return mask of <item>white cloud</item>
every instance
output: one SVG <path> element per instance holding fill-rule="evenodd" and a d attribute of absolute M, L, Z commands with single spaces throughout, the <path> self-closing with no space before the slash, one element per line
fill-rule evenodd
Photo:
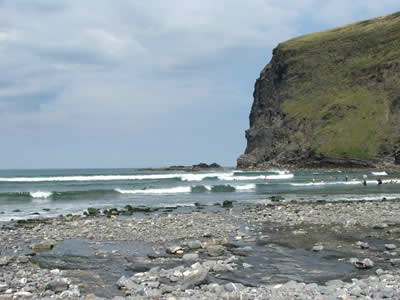
<path fill-rule="evenodd" d="M 207 144 L 209 140 L 219 141 L 218 135 L 224 135 L 232 149 L 225 155 L 226 145 L 214 153 L 232 162 L 243 149 L 244 143 L 243 131 L 247 126 L 253 83 L 276 44 L 300 33 L 322 29 L 389 12 L 396 7 L 398 1 L 321 1 L 311 0 L 289 1 L 256 0 L 252 1 L 230 0 L 179 1 L 175 0 L 164 1 L 158 0 L 139 1 L 79 0 L 60 1 L 52 0 L 2 0 L 0 4 L 0 102 L 0 126 L 14 132 L 12 139 L 33 132 L 40 134 L 50 141 L 61 131 L 72 137 L 76 134 L 109 137 L 119 133 L 137 139 L 149 138 L 164 140 L 168 131 L 181 138 L 189 145 Z M 179 157 L 179 147 L 172 151 L 170 158 Z M 199 155 L 205 151 L 196 147 L 192 155 Z M 65 153 L 72 160 L 76 159 L 73 153 Z M 226 113 L 242 116 L 237 120 Z M 147 157 L 145 151 L 137 157 Z"/>

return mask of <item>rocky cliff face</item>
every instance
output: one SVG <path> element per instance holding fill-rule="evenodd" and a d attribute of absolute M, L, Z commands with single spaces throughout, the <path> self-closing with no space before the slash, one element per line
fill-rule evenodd
<path fill-rule="evenodd" d="M 239 168 L 278 166 L 317 167 L 371 167 L 383 164 L 400 164 L 400 13 L 391 15 L 293 39 L 279 45 L 273 52 L 272 60 L 262 71 L 255 84 L 254 99 L 250 115 L 250 129 L 246 130 L 247 146 L 245 153 L 239 157 L 237 164 Z"/>

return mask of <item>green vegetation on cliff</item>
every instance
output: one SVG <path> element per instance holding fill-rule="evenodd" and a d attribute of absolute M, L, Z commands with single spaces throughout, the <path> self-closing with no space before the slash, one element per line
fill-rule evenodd
<path fill-rule="evenodd" d="M 264 69 L 256 84 L 255 99 L 250 117 L 251 128 L 247 131 L 248 147 L 245 154 L 238 161 L 244 166 L 261 165 L 265 162 L 272 161 L 282 164 L 292 161 L 289 152 L 296 148 L 301 149 L 294 152 L 297 156 L 301 152 L 304 157 L 327 157 L 357 159 L 377 162 L 382 158 L 394 161 L 394 157 L 400 146 L 400 12 L 391 15 L 299 37 L 280 44 L 274 51 L 274 55 L 270 63 Z M 282 111 L 265 114 L 265 108 L 271 108 Z M 263 149 L 261 139 L 270 140 Z"/>
<path fill-rule="evenodd" d="M 381 145 L 390 134 L 392 120 L 390 111 L 392 107 L 399 98 L 400 74 L 387 74 L 391 64 L 400 61 L 400 14 L 395 14 L 387 17 L 376 19 L 304 36 L 291 40 L 281 45 L 281 51 L 295 51 L 299 54 L 294 57 L 298 71 L 290 70 L 304 75 L 302 84 L 289 86 L 288 99 L 284 103 L 284 110 L 294 118 L 308 118 L 315 124 L 312 133 L 314 137 L 312 148 L 315 153 L 340 156 L 345 156 L 363 159 L 373 159 L 378 153 Z M 309 72 L 301 73 L 305 64 Z"/>

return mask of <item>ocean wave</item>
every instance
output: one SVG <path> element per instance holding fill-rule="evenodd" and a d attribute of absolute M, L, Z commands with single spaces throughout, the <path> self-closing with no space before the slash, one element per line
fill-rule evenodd
<path fill-rule="evenodd" d="M 267 179 L 268 180 L 282 180 L 295 178 L 293 174 L 283 174 L 281 175 L 267 175 L 247 176 L 233 176 L 227 175 L 223 176 L 219 176 L 219 179 L 225 181 L 246 181 L 263 180 Z"/>
<path fill-rule="evenodd" d="M 0 193 L 0 199 L 11 199 L 9 200 L 16 199 L 30 199 L 34 198 L 39 199 L 44 199 L 48 198 L 52 196 L 52 192 L 42 191 L 34 191 L 28 192 L 16 191 L 14 192 L 6 192 Z"/>
<path fill-rule="evenodd" d="M 170 188 L 156 189 L 138 189 L 134 190 L 114 189 L 118 192 L 122 194 L 171 194 L 186 193 L 190 193 L 191 191 L 191 187 L 189 186 L 183 186 L 179 187 Z"/>
<path fill-rule="evenodd" d="M 80 176 L 65 176 L 43 177 L 1 177 L 0 182 L 60 182 L 83 181 L 114 181 L 137 180 L 152 180 L 175 179 L 179 179 L 183 181 L 201 181 L 207 178 L 218 178 L 222 176 L 232 176 L 233 172 L 229 173 L 206 173 L 190 174 L 192 173 L 184 174 L 177 173 L 165 174 L 134 175 L 102 175 Z"/>
<path fill-rule="evenodd" d="M 234 181 L 245 181 L 266 179 L 273 180 L 292 179 L 294 175 L 285 171 L 276 171 L 277 175 L 266 175 L 244 176 L 238 172 L 220 173 L 199 173 L 195 174 L 191 173 L 180 174 L 182 173 L 160 174 L 138 175 L 101 175 L 79 176 L 65 176 L 43 177 L 1 177 L 0 182 L 13 182 L 18 183 L 31 182 L 77 182 L 84 181 L 82 182 L 99 181 L 120 181 L 143 180 L 169 180 L 173 179 L 190 182 L 195 181 L 211 180 Z"/>
<path fill-rule="evenodd" d="M 388 174 L 388 173 L 384 171 L 382 172 L 371 172 L 372 175 L 377 176 L 387 176 Z"/>
<path fill-rule="evenodd" d="M 340 181 L 330 182 L 326 182 L 320 181 L 322 182 L 316 182 L 298 183 L 292 183 L 289 185 L 294 186 L 316 186 L 333 185 L 358 185 L 362 183 L 362 181 Z M 376 181 L 369 181 L 366 183 L 371 183 Z"/>
<path fill-rule="evenodd" d="M 233 185 L 215 185 L 211 186 L 207 185 L 187 186 L 182 186 L 170 188 L 148 189 L 131 189 L 133 190 L 125 189 L 116 189 L 114 190 L 122 194 L 169 194 L 192 193 L 196 193 L 217 192 L 215 193 L 222 192 L 226 192 L 245 191 L 252 190 L 256 188 L 256 184 L 241 185 L 237 185 L 231 186 Z"/>
<path fill-rule="evenodd" d="M 236 190 L 240 191 L 253 190 L 256 188 L 256 184 L 248 184 L 246 185 L 234 186 Z"/>
<path fill-rule="evenodd" d="M 109 194 L 119 194 L 113 190 L 85 190 L 81 191 L 30 191 L 24 192 L 20 191 L 6 192 L 0 193 L 0 199 L 11 200 L 19 200 L 40 199 L 63 200 L 71 200 L 75 199 L 80 200 L 83 198 L 101 198 Z"/>
<path fill-rule="evenodd" d="M 30 196 L 33 198 L 39 198 L 44 199 L 49 198 L 52 194 L 52 192 L 38 191 L 34 192 L 29 192 Z"/>

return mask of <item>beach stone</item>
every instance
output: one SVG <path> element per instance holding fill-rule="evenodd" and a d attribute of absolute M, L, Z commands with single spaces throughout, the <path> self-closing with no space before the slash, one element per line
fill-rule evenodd
<path fill-rule="evenodd" d="M 215 272 L 222 272 L 231 271 L 234 269 L 228 264 L 221 263 L 217 263 L 213 265 L 211 269 Z"/>
<path fill-rule="evenodd" d="M 319 252 L 323 250 L 325 248 L 321 245 L 316 245 L 310 249 L 314 252 Z"/>
<path fill-rule="evenodd" d="M 9 264 L 12 260 L 13 257 L 9 256 L 2 256 L 4 257 L 0 257 L 0 266 L 5 266 Z"/>
<path fill-rule="evenodd" d="M 387 250 L 393 250 L 397 248 L 397 246 L 393 244 L 386 244 L 384 245 Z"/>
<path fill-rule="evenodd" d="M 373 267 L 374 266 L 374 262 L 370 259 L 369 258 L 365 258 L 365 259 L 361 261 L 357 260 L 353 262 L 353 264 L 356 268 L 361 269 L 369 269 Z"/>
<path fill-rule="evenodd" d="M 21 291 L 17 292 L 13 295 L 17 297 L 17 299 L 20 298 L 25 299 L 32 298 L 33 296 L 33 294 L 29 292 L 25 291 Z"/>
<path fill-rule="evenodd" d="M 177 254 L 178 250 L 179 252 L 182 251 L 182 247 L 174 245 L 175 246 L 171 246 L 166 249 L 166 252 L 170 254 Z"/>
<path fill-rule="evenodd" d="M 380 269 L 378 269 L 374 272 L 379 276 L 383 275 L 385 272 L 385 271 L 379 268 Z"/>
<path fill-rule="evenodd" d="M 201 248 L 201 242 L 198 240 L 194 240 L 196 241 L 189 241 L 187 244 L 190 249 L 197 249 Z"/>
<path fill-rule="evenodd" d="M 4 292 L 5 291 L 9 288 L 8 284 L 4 283 L 0 283 L 0 292 Z"/>
<path fill-rule="evenodd" d="M 225 249 L 223 246 L 219 245 L 211 245 L 207 247 L 207 252 L 208 256 L 213 257 L 221 256 L 224 255 Z"/>
<path fill-rule="evenodd" d="M 117 282 L 117 286 L 120 288 L 125 288 L 129 290 L 137 289 L 138 285 L 129 278 L 129 279 L 124 276 L 122 276 Z"/>
<path fill-rule="evenodd" d="M 363 249 L 368 249 L 370 247 L 368 243 L 366 242 L 359 241 L 357 243 L 356 241 L 356 245 L 360 248 Z"/>
<path fill-rule="evenodd" d="M 59 280 L 54 280 L 56 281 L 51 281 L 46 284 L 45 289 L 46 290 L 50 290 L 56 293 L 60 293 L 66 290 L 68 290 L 69 286 L 69 284 L 63 281 Z"/>
<path fill-rule="evenodd" d="M 377 229 L 381 230 L 387 228 L 388 226 L 389 225 L 385 223 L 381 223 L 379 224 L 375 224 L 373 227 L 373 229 Z"/>
<path fill-rule="evenodd" d="M 199 268 L 192 271 L 184 277 L 183 281 L 181 283 L 181 290 L 191 289 L 197 286 L 204 284 L 208 282 L 208 270 L 204 268 Z"/>
<path fill-rule="evenodd" d="M 54 241 L 47 240 L 39 243 L 33 243 L 29 245 L 29 247 L 30 249 L 35 251 L 48 250 L 52 249 L 56 244 L 56 242 Z"/>
<path fill-rule="evenodd" d="M 197 260 L 199 257 L 199 255 L 195 253 L 190 253 L 183 255 L 182 259 L 185 261 Z"/>
<path fill-rule="evenodd" d="M 85 296 L 84 300 L 103 300 L 106 298 L 103 298 L 99 297 L 94 294 L 89 294 Z"/>
<path fill-rule="evenodd" d="M 24 264 L 29 262 L 29 258 L 25 256 L 20 256 L 17 258 L 17 262 L 20 263 Z"/>
<path fill-rule="evenodd" d="M 391 265 L 396 266 L 400 266 L 400 258 L 393 258 L 395 259 L 390 259 L 390 261 Z"/>
<path fill-rule="evenodd" d="M 244 289 L 244 286 L 243 285 L 238 283 L 234 283 L 230 282 L 231 283 L 228 283 L 223 286 L 226 291 L 228 292 L 232 292 L 239 291 Z"/>
<path fill-rule="evenodd" d="M 64 291 L 60 294 L 60 298 L 69 299 L 77 299 L 80 295 L 80 291 L 76 289 L 72 290 L 68 290 Z"/>

